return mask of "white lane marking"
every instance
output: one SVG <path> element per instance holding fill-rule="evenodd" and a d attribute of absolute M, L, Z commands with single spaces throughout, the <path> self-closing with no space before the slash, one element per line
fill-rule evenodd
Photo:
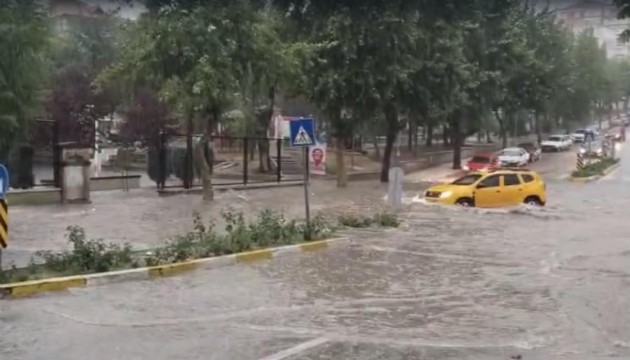
<path fill-rule="evenodd" d="M 265 357 L 259 360 L 280 360 L 288 358 L 288 357 L 296 355 L 328 342 L 330 340 L 325 337 L 320 337 L 300 344 L 291 348 L 284 350 L 272 355 Z"/>

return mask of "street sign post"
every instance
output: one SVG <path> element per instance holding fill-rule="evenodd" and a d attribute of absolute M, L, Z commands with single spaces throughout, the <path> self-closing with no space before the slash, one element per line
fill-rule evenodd
<path fill-rule="evenodd" d="M 303 175 L 305 206 L 305 208 L 307 227 L 310 223 L 310 210 L 308 186 L 309 176 L 309 146 L 315 145 L 314 123 L 312 118 L 301 118 L 290 121 L 290 141 L 292 147 L 302 147 L 302 152 L 304 164 L 304 171 Z M 310 234 L 306 233 L 309 238 L 305 239 L 310 241 Z"/>
<path fill-rule="evenodd" d="M 10 182 L 9 173 L 7 169 L 4 165 L 0 164 L 0 271 L 2 271 L 2 250 L 8 246 L 8 205 L 5 198 L 8 191 Z"/>
<path fill-rule="evenodd" d="M 9 188 L 10 181 L 9 177 L 9 173 L 7 169 L 4 165 L 0 164 L 0 199 L 4 199 Z"/>

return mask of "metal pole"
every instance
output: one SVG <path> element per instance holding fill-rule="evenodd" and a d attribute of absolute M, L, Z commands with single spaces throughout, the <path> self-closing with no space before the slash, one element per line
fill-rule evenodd
<path fill-rule="evenodd" d="M 308 188 L 309 174 L 309 161 L 308 157 L 309 147 L 303 147 L 304 167 L 304 173 L 303 182 L 304 186 L 305 208 L 307 228 L 310 226 L 310 213 L 309 192 Z M 310 236 L 310 232 L 306 235 L 309 237 L 305 240 L 310 240 Z"/>

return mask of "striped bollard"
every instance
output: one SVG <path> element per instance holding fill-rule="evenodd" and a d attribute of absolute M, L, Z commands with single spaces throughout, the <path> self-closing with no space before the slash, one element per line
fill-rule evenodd
<path fill-rule="evenodd" d="M 578 152 L 577 155 L 577 162 L 576 166 L 577 170 L 582 170 L 584 167 L 584 159 L 582 154 Z"/>

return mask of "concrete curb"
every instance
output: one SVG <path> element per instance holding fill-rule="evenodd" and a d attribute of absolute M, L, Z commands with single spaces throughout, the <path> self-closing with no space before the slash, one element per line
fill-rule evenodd
<path fill-rule="evenodd" d="M 608 168 L 602 172 L 602 174 L 589 177 L 585 177 L 583 178 L 570 176 L 568 177 L 568 181 L 582 184 L 593 182 L 598 180 L 604 177 L 620 167 L 621 164 L 618 161 L 618 163 Z"/>
<path fill-rule="evenodd" d="M 172 276 L 200 269 L 209 269 L 245 263 L 250 263 L 280 257 L 288 254 L 307 253 L 324 249 L 349 239 L 347 236 L 324 240 L 257 250 L 228 255 L 192 260 L 184 262 L 171 264 L 93 274 L 44 279 L 14 283 L 0 285 L 0 298 L 22 298 L 42 293 L 62 291 L 74 288 L 91 287 L 123 282 L 151 279 Z"/>

